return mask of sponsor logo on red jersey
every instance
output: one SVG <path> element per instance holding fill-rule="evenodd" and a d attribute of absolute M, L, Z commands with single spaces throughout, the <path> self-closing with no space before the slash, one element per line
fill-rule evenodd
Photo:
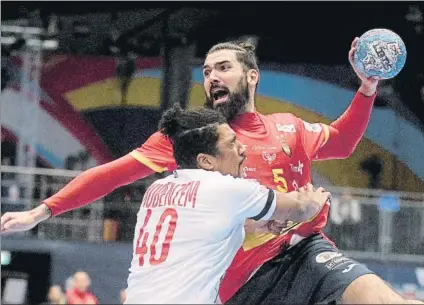
<path fill-rule="evenodd" d="M 288 125 L 278 124 L 277 122 L 276 126 L 277 130 L 281 132 L 294 133 L 296 132 L 295 125 L 293 124 L 286 124 Z"/>
<path fill-rule="evenodd" d="M 315 123 L 313 124 L 303 121 L 305 128 L 307 131 L 314 132 L 318 133 L 322 131 L 322 127 L 319 123 Z"/>
<path fill-rule="evenodd" d="M 296 173 L 300 173 L 302 176 L 303 172 L 303 167 L 304 165 L 299 159 L 298 164 L 299 165 L 295 165 L 291 163 L 290 164 L 290 165 L 292 172 Z"/>
<path fill-rule="evenodd" d="M 266 152 L 262 152 L 262 157 L 264 161 L 268 162 L 268 164 L 270 164 L 276 159 L 276 155 L 275 153 L 271 154 Z"/>

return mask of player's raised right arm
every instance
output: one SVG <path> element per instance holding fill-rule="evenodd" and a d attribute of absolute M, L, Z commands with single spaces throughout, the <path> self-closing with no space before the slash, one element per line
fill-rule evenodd
<path fill-rule="evenodd" d="M 161 172 L 174 165 L 172 147 L 168 140 L 160 133 L 158 132 L 153 135 L 138 149 L 123 157 L 111 162 L 95 167 L 83 172 L 58 192 L 51 197 L 43 201 L 41 206 L 29 211 L 9 213 L 7 213 L 1 217 L 1 232 L 24 231 L 30 229 L 40 222 L 51 216 L 55 216 L 88 204 L 104 196 L 118 188 L 148 176 L 155 172 Z M 37 223 L 29 223 L 34 220 Z"/>
<path fill-rule="evenodd" d="M 174 162 L 172 146 L 168 139 L 160 132 L 156 132 L 139 148 L 133 151 L 127 155 L 109 163 L 87 170 L 81 174 L 53 196 L 43 201 L 49 208 L 54 216 L 80 207 L 88 204 L 108 194 L 118 188 L 148 176 L 156 172 L 162 172 L 173 166 Z"/>
<path fill-rule="evenodd" d="M 89 169 L 85 171 L 75 178 L 55 194 L 49 198 L 45 199 L 42 203 L 47 205 L 52 212 L 52 216 L 56 216 L 65 212 L 76 209 L 91 203 L 98 199 L 103 197 L 118 188 L 148 176 L 154 172 L 151 168 L 139 162 L 129 154 L 114 161 Z"/>

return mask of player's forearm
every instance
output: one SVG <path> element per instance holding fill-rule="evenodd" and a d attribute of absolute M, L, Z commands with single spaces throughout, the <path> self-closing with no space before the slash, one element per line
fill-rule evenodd
<path fill-rule="evenodd" d="M 150 175 L 154 172 L 149 168 L 136 160 L 131 155 L 127 155 L 119 159 L 100 166 L 95 167 L 88 170 L 79 175 L 57 193 L 51 197 L 43 201 L 49 208 L 53 216 L 75 209 L 88 204 L 106 195 L 119 187 L 123 186 Z"/>
<path fill-rule="evenodd" d="M 311 201 L 305 201 L 306 198 L 301 199 L 299 196 L 299 192 L 293 191 L 294 192 L 284 193 L 276 192 L 276 208 L 274 213 L 271 219 L 277 220 L 286 221 L 302 222 L 307 220 L 318 213 L 320 208 L 319 204 L 315 203 Z"/>
<path fill-rule="evenodd" d="M 376 95 L 375 91 L 370 97 L 365 95 L 373 92 L 373 89 L 359 89 L 347 110 L 335 121 L 330 126 L 330 133 L 328 141 L 318 152 L 318 159 L 322 160 L 327 159 L 339 159 L 349 157 L 353 152 L 362 138 L 365 132 L 369 122 L 374 102 Z"/>
<path fill-rule="evenodd" d="M 51 211 L 46 204 L 42 204 L 29 211 L 30 213 L 34 218 L 36 223 L 42 222 L 43 221 L 47 219 L 52 215 L 51 212 Z"/>
<path fill-rule="evenodd" d="M 372 84 L 373 85 L 368 85 L 364 83 L 363 82 L 358 90 L 358 92 L 362 93 L 363 95 L 367 97 L 371 97 L 375 95 L 377 90 L 377 87 L 378 83 Z"/>

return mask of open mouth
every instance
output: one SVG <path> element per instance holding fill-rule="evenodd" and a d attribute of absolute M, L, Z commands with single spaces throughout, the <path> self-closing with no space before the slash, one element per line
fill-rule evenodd
<path fill-rule="evenodd" d="M 225 88 L 219 87 L 221 88 L 214 88 L 211 90 L 211 94 L 214 104 L 218 104 L 228 100 L 229 91 Z"/>

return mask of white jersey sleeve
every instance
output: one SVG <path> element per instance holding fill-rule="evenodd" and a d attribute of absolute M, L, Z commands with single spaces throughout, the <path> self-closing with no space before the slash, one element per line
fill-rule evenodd
<path fill-rule="evenodd" d="M 219 191 L 222 198 L 221 205 L 225 210 L 227 216 L 232 216 L 243 222 L 245 219 L 262 220 L 269 220 L 275 211 L 276 205 L 276 196 L 275 191 L 268 188 L 260 184 L 255 180 L 235 178 L 228 176 L 221 180 Z"/>

